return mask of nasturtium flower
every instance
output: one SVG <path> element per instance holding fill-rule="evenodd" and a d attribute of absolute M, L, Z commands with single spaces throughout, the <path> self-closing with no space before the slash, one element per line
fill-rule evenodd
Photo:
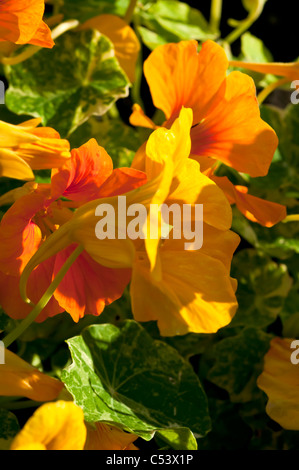
<path fill-rule="evenodd" d="M 133 434 L 127 433 L 109 424 L 98 422 L 91 424 L 85 423 L 82 409 L 71 401 L 58 400 L 58 401 L 44 404 L 37 409 L 25 424 L 23 428 L 12 441 L 10 450 L 139 450 L 132 443 L 139 437 Z"/>
<path fill-rule="evenodd" d="M 44 404 L 36 410 L 26 423 L 23 428 L 14 439 L 9 450 L 83 450 L 86 438 L 86 427 L 84 421 L 84 415 L 82 409 L 70 401 L 64 401 L 60 400 L 56 402 Z"/>
<path fill-rule="evenodd" d="M 50 29 L 42 19 L 44 14 L 45 4 L 45 0 L 2 0 L 0 6 L 0 41 L 8 41 L 17 44 L 31 44 L 47 48 L 51 48 L 54 46 L 54 42 L 52 38 Z"/>
<path fill-rule="evenodd" d="M 72 209 L 96 197 L 118 194 L 142 185 L 145 181 L 145 174 L 133 169 L 125 168 L 113 170 L 112 160 L 93 138 L 78 149 L 72 150 L 72 157 L 59 169 L 53 170 L 51 184 L 39 184 L 27 189 L 27 193 L 20 196 L 4 215 L 0 225 L 0 241 L 2 248 L 0 255 L 0 303 L 8 315 L 16 319 L 25 318 L 32 308 L 21 299 L 18 286 L 21 274 L 26 264 L 52 233 L 73 217 Z M 64 278 L 51 299 L 36 320 L 40 322 L 65 310 L 77 321 L 86 314 L 99 315 L 106 305 L 120 297 L 129 281 L 131 273 L 129 269 L 109 269 L 96 263 L 87 252 L 82 252 Z M 33 302 L 37 303 L 64 263 L 76 248 L 76 244 L 72 244 L 38 266 L 31 274 L 28 284 L 28 292 Z"/>
<path fill-rule="evenodd" d="M 29 364 L 14 353 L 4 348 L 0 345 L 1 358 L 4 357 L 5 363 L 0 363 L 0 396 L 17 396 L 24 397 L 40 402 L 53 400 L 57 398 L 63 388 L 62 382 L 41 372 L 37 369 Z"/>
<path fill-rule="evenodd" d="M 137 189 L 125 193 L 126 205 L 123 211 L 134 204 L 141 204 L 146 207 L 148 220 L 152 206 L 177 204 L 181 209 L 184 204 L 189 204 L 192 209 L 203 203 L 203 245 L 200 250 L 194 249 L 185 249 L 186 240 L 183 235 L 181 239 L 164 239 L 160 224 L 157 237 L 151 237 L 147 225 L 142 226 L 142 236 L 135 240 L 127 236 L 123 237 L 97 239 L 95 229 L 98 219 L 95 212 L 99 204 L 107 204 L 114 209 L 117 232 L 120 213 L 117 197 L 107 197 L 89 202 L 78 209 L 70 220 L 49 237 L 29 261 L 23 273 L 21 282 L 23 295 L 27 279 L 34 268 L 74 243 L 81 245 L 88 254 L 100 265 L 112 268 L 128 268 L 132 269 L 131 294 L 133 315 L 137 321 L 156 320 L 162 335 L 169 336 L 191 332 L 214 332 L 230 322 L 237 309 L 237 303 L 235 295 L 236 281 L 230 277 L 230 265 L 232 256 L 239 242 L 239 237 L 229 230 L 232 222 L 231 208 L 225 196 L 215 183 L 201 173 L 197 162 L 188 158 L 191 144 L 190 131 L 192 124 L 192 109 L 182 109 L 179 117 L 175 120 L 170 129 L 160 128 L 153 132 L 147 143 L 145 168 L 148 181 Z M 196 222 L 196 215 L 190 214 L 190 220 Z"/>
<path fill-rule="evenodd" d="M 242 72 L 232 72 L 227 76 L 228 60 L 222 47 L 212 41 L 204 42 L 199 53 L 197 49 L 198 45 L 196 41 L 182 41 L 177 43 L 158 46 L 144 62 L 144 73 L 150 89 L 154 105 L 165 113 L 166 120 L 162 126 L 169 127 L 180 111 L 182 106 L 189 107 L 193 110 L 190 157 L 198 161 L 202 171 L 208 171 L 212 176 L 220 162 L 254 177 L 266 175 L 278 143 L 277 137 L 273 129 L 261 119 L 253 79 Z M 264 211 L 265 225 L 270 226 L 285 218 L 285 207 L 253 197 L 249 200 L 249 194 L 246 200 L 246 214 L 250 215 L 250 211 L 259 212 L 261 204 Z M 132 125 L 155 129 L 155 124 L 145 116 L 139 105 L 134 105 L 130 121 Z M 144 145 L 136 154 L 132 164 L 133 168 L 144 169 Z M 230 191 L 226 192 L 226 185 L 223 190 L 230 200 Z"/>
<path fill-rule="evenodd" d="M 247 173 L 252 176 L 262 176 L 266 175 L 278 143 L 277 137 L 273 129 L 261 119 L 254 82 L 248 75 L 238 72 L 232 72 L 227 76 L 228 62 L 224 49 L 213 41 L 206 41 L 199 52 L 197 51 L 198 43 L 192 40 L 158 46 L 144 62 L 144 73 L 150 89 L 154 105 L 165 113 L 166 121 L 166 128 L 178 115 L 182 106 L 191 108 L 193 112 L 193 124 L 191 132 L 192 147 L 191 152 L 194 159 L 198 156 L 218 160 L 239 171 Z"/>
<path fill-rule="evenodd" d="M 295 352 L 292 344 L 294 339 L 277 337 L 271 340 L 270 347 L 264 358 L 264 366 L 262 374 L 258 377 L 257 382 L 258 387 L 265 392 L 268 397 L 268 402 L 266 408 L 266 412 L 272 419 L 280 424 L 284 428 L 290 430 L 299 430 L 299 406 L 298 402 L 299 384 L 299 377 L 298 364 L 291 361 L 291 355 Z M 294 349 L 298 348 L 298 344 Z"/>
<path fill-rule="evenodd" d="M 96 17 L 91 18 L 81 25 L 78 29 L 95 29 L 109 38 L 113 45 L 115 50 L 115 55 L 118 60 L 120 65 L 127 75 L 130 81 L 134 83 L 135 77 L 135 71 L 136 63 L 140 49 L 140 43 L 133 29 L 122 19 L 116 15 L 108 14 L 103 14 Z"/>
<path fill-rule="evenodd" d="M 21 124 L 15 125 L 0 121 L 0 176 L 13 178 L 23 180 L 31 180 L 35 178 L 32 170 L 49 169 L 62 166 L 65 161 L 71 156 L 69 142 L 64 139 L 60 139 L 58 132 L 51 128 L 47 127 L 38 127 L 42 119 L 32 119 Z"/>

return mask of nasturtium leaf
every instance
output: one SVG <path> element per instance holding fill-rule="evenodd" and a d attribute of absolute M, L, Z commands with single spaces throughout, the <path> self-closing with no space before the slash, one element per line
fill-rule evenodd
<path fill-rule="evenodd" d="M 117 326 L 109 324 L 93 325 L 85 329 L 82 334 L 67 341 L 73 360 L 73 364 L 62 372 L 62 379 L 77 404 L 83 409 L 86 421 L 91 422 L 103 421 L 112 423 L 147 440 L 151 439 L 156 431 L 165 431 L 165 438 L 172 439 L 177 447 L 186 443 L 186 427 L 197 437 L 204 435 L 211 429 L 206 397 L 199 380 L 189 363 L 182 358 L 177 351 L 163 342 L 154 340 L 138 323 L 132 320 L 128 320 Z"/>
<path fill-rule="evenodd" d="M 273 58 L 271 52 L 267 49 L 262 40 L 259 39 L 253 35 L 249 32 L 247 32 L 242 35 L 241 40 L 241 51 L 245 60 L 249 62 L 272 62 Z"/>
<path fill-rule="evenodd" d="M 218 386 L 224 389 L 229 393 L 231 401 L 243 403 L 253 400 L 260 392 L 256 384 L 257 377 L 262 372 L 264 356 L 268 350 L 272 336 L 259 329 L 253 328 L 246 328 L 238 334 L 234 336 L 225 338 L 215 344 L 208 354 L 209 361 L 212 365 L 207 375 L 207 379 Z"/>
<path fill-rule="evenodd" d="M 211 31 L 208 23 L 199 10 L 193 8 L 187 4 L 180 1 L 172 0 L 159 0 L 143 10 L 141 9 L 139 15 L 139 23 L 141 23 L 141 27 L 139 31 L 144 42 L 151 50 L 159 45 L 168 42 L 177 42 L 181 40 L 187 40 L 194 39 L 201 40 L 214 39 L 217 35 Z"/>
<path fill-rule="evenodd" d="M 245 326 L 253 326 L 262 328 L 273 323 L 283 308 L 285 300 L 289 292 L 292 285 L 292 280 L 285 264 L 278 264 L 266 255 L 253 249 L 245 249 L 236 254 L 233 260 L 232 269 L 232 274 L 234 278 L 238 279 L 237 297 L 239 305 L 238 311 L 228 327 Z"/>
<path fill-rule="evenodd" d="M 61 11 L 66 19 L 77 19 L 83 22 L 92 17 L 94 17 L 105 13 L 114 14 L 118 16 L 124 16 L 129 4 L 129 0 L 105 0 L 101 1 L 97 0 L 64 0 L 60 3 L 62 3 Z"/>
<path fill-rule="evenodd" d="M 9 82 L 9 88 L 6 94 L 6 104 L 9 109 L 18 114 L 26 114 L 42 118 L 42 123 L 58 130 L 62 137 L 68 137 L 76 128 L 82 124 L 92 115 L 100 116 L 106 113 L 119 97 L 127 97 L 129 84 L 126 76 L 114 55 L 113 44 L 96 30 L 79 31 L 69 32 L 57 39 L 55 48 L 48 50 L 42 50 L 26 61 L 13 67 L 7 66 L 6 71 Z"/>
<path fill-rule="evenodd" d="M 0 450 L 8 450 L 10 446 L 11 442 L 20 429 L 18 421 L 15 415 L 7 410 L 0 408 L 0 424 L 1 422 L 0 431 Z"/>

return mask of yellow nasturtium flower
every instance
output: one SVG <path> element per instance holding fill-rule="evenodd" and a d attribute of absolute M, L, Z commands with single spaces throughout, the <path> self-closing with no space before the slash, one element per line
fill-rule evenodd
<path fill-rule="evenodd" d="M 25 289 L 28 277 L 35 267 L 59 251 L 73 243 L 80 244 L 94 260 L 104 266 L 112 268 L 132 268 L 131 295 L 133 316 L 138 321 L 157 321 L 162 335 L 169 336 L 191 332 L 204 333 L 213 333 L 230 322 L 237 309 L 237 303 L 235 295 L 236 281 L 230 277 L 230 265 L 233 254 L 239 242 L 239 237 L 230 230 L 232 219 L 231 207 L 223 193 L 208 177 L 200 173 L 199 163 L 189 158 L 190 148 L 190 130 L 192 123 L 192 110 L 183 108 L 179 116 L 174 122 L 170 129 L 160 128 L 152 133 L 146 145 L 146 160 L 145 164 L 148 181 L 138 188 L 125 194 L 126 200 L 126 208 L 119 208 L 118 196 L 94 200 L 82 206 L 74 213 L 73 217 L 48 238 L 26 265 L 21 278 L 22 297 L 26 298 Z M 173 238 L 162 239 L 162 225 L 157 229 L 158 236 L 152 237 L 149 231 L 150 224 L 142 225 L 144 238 L 133 239 L 127 236 L 108 237 L 100 240 L 96 237 L 95 229 L 99 220 L 96 207 L 103 204 L 112 207 L 115 217 L 116 234 L 118 234 L 119 221 L 124 213 L 134 204 L 140 204 L 147 209 L 147 223 L 151 216 L 151 210 L 164 203 L 168 208 L 175 203 L 181 210 L 184 203 L 192 207 L 203 205 L 203 245 L 199 248 L 186 248 L 184 235 L 179 239 Z M 192 213 L 189 220 L 195 222 L 196 217 Z"/>
<path fill-rule="evenodd" d="M 66 159 L 71 158 L 69 141 L 60 138 L 59 134 L 54 129 L 46 127 L 38 127 L 42 119 L 32 119 L 19 125 L 15 125 L 0 121 L 0 177 L 7 177 L 24 180 L 31 180 L 35 178 L 32 170 L 49 169 L 62 166 Z"/>
<path fill-rule="evenodd" d="M 48 401 L 56 399 L 63 388 L 63 384 L 58 380 L 40 372 L 39 370 L 32 366 L 12 352 L 6 349 L 3 351 L 0 344 L 0 350 L 1 356 L 4 356 L 4 363 L 0 365 L 0 396 L 15 396 L 26 397 L 32 400 L 39 401 Z"/>
<path fill-rule="evenodd" d="M 258 387 L 266 393 L 268 397 L 268 402 L 266 408 L 266 412 L 272 419 L 280 424 L 284 428 L 290 430 L 299 430 L 299 405 L 298 401 L 299 387 L 299 364 L 292 360 L 292 356 L 297 354 L 298 345 L 293 345 L 294 339 L 276 337 L 271 341 L 269 350 L 264 358 L 264 368 L 262 373 L 258 378 L 257 383 Z"/>
<path fill-rule="evenodd" d="M 45 404 L 38 408 L 12 442 L 10 450 L 83 450 L 86 438 L 86 427 L 84 423 L 84 417 L 82 409 L 70 401 L 61 401 Z"/>
<path fill-rule="evenodd" d="M 111 425 L 99 422 L 92 425 L 85 423 L 82 409 L 71 401 L 60 401 L 44 404 L 37 409 L 14 439 L 9 450 L 137 450 L 139 449 L 132 443 L 139 437 L 133 434 L 127 433 Z"/>

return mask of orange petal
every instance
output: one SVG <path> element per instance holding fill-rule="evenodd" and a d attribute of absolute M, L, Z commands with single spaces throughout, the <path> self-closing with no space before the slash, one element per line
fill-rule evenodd
<path fill-rule="evenodd" d="M 132 443 L 138 438 L 138 436 L 123 431 L 113 426 L 99 422 L 98 423 L 94 423 L 94 427 L 90 426 L 87 426 L 87 436 L 84 450 L 138 450 Z"/>
<path fill-rule="evenodd" d="M 151 119 L 147 117 L 142 109 L 138 104 L 134 104 L 132 109 L 133 111 L 129 118 L 130 124 L 137 127 L 143 127 L 152 129 L 156 129 L 157 127 Z"/>
<path fill-rule="evenodd" d="M 222 47 L 211 41 L 208 41 L 203 44 L 200 53 L 197 52 L 197 42 L 192 40 L 158 46 L 150 55 L 144 64 L 144 73 L 150 89 L 154 105 L 163 111 L 167 119 L 174 119 L 179 113 L 182 107 L 192 108 L 193 112 L 193 123 L 197 123 L 204 117 L 215 101 L 220 99 L 223 95 L 224 91 L 221 86 L 225 79 L 228 62 L 226 55 Z"/>
<path fill-rule="evenodd" d="M 69 199 L 83 203 L 98 197 L 99 188 L 111 174 L 113 170 L 113 163 L 110 157 L 107 153 L 104 148 L 99 146 L 95 139 L 90 139 L 88 142 L 77 149 L 72 150 L 70 159 L 59 169 L 52 169 L 51 188 L 52 197 L 56 199 L 63 196 Z"/>
<path fill-rule="evenodd" d="M 220 177 L 212 176 L 211 178 L 224 192 L 231 204 L 235 203 L 242 214 L 251 221 L 267 227 L 271 227 L 283 220 L 286 216 L 286 207 L 280 204 L 269 201 L 247 194 L 248 188 L 243 186 L 235 186 L 229 181 L 227 177 Z"/>
<path fill-rule="evenodd" d="M 117 16 L 109 14 L 104 14 L 90 19 L 83 24 L 80 28 L 81 29 L 91 28 L 96 29 L 109 38 L 113 44 L 115 49 L 115 54 L 121 66 L 126 73 L 130 81 L 134 83 L 135 77 L 135 69 L 140 47 L 139 41 L 133 29 L 122 19 Z"/>
<path fill-rule="evenodd" d="M 238 171 L 247 173 L 254 177 L 266 175 L 278 144 L 278 139 L 273 129 L 261 119 L 259 108 L 256 98 L 255 86 L 253 80 L 248 76 L 239 72 L 233 72 L 227 77 L 225 96 L 211 112 L 207 114 L 204 121 L 196 126 L 191 130 L 192 148 L 192 153 L 196 155 L 215 158 L 232 167 Z"/>
<path fill-rule="evenodd" d="M 266 412 L 272 419 L 280 424 L 284 428 L 290 430 L 299 430 L 299 406 L 298 402 L 299 382 L 298 365 L 291 362 L 291 356 L 294 351 L 292 346 L 293 339 L 276 337 L 271 342 L 270 348 L 264 358 L 264 370 L 257 380 L 257 386 L 266 393 L 269 399 L 266 408 Z M 298 350 L 298 345 L 294 347 Z"/>
<path fill-rule="evenodd" d="M 123 168 L 116 168 L 111 175 L 103 184 L 98 192 L 97 197 L 105 197 L 116 196 L 121 195 L 133 190 L 142 186 L 147 182 L 147 178 L 145 173 L 131 168 L 121 167 Z"/>
<path fill-rule="evenodd" d="M 125 287 L 129 284 L 131 273 L 131 269 L 114 269 L 106 268 L 97 263 L 84 251 L 71 267 L 56 290 L 54 295 L 60 306 L 70 314 L 75 322 L 87 314 L 98 315 L 103 311 L 104 307 L 122 296 Z M 76 247 L 70 246 L 56 255 L 55 266 L 53 274 L 55 276 Z"/>
<path fill-rule="evenodd" d="M 49 189 L 47 184 L 45 188 L 41 186 L 36 190 L 29 194 L 25 195 L 16 201 L 4 215 L 0 227 L 0 243 L 2 248 L 0 255 L 0 268 L 5 274 L 17 275 L 21 273 L 24 267 L 40 245 L 42 238 L 42 234 L 40 229 L 33 219 L 36 214 L 45 207 L 46 201 L 49 196 Z"/>
<path fill-rule="evenodd" d="M 0 270 L 0 304 L 7 315 L 16 320 L 20 320 L 26 318 L 33 308 L 22 300 L 20 293 L 20 276 L 14 276 L 3 274 Z M 52 258 L 39 265 L 31 274 L 28 281 L 27 290 L 28 295 L 34 304 L 37 304 L 51 283 L 52 282 L 54 265 L 55 258 Z M 36 322 L 41 322 L 64 311 L 59 305 L 55 298 L 53 296 L 36 319 Z"/>
<path fill-rule="evenodd" d="M 32 366 L 10 351 L 5 349 L 4 355 L 5 359 L 5 364 L 0 364 L 0 396 L 19 396 L 26 397 L 32 400 L 41 401 L 46 401 L 55 400 L 58 396 L 63 387 L 63 383 L 47 375 L 42 373 L 37 369 Z"/>
<path fill-rule="evenodd" d="M 45 22 L 41 21 L 39 26 L 31 40 L 30 39 L 29 44 L 47 48 L 52 48 L 55 44 L 52 38 L 51 30 Z"/>
<path fill-rule="evenodd" d="M 23 44 L 32 43 L 36 44 L 36 42 L 30 42 L 36 37 L 42 47 L 53 47 L 53 42 L 49 30 L 47 36 L 45 32 L 47 27 L 42 23 L 42 19 L 45 7 L 44 0 L 2 0 L 1 4 L 0 21 L 0 33 L 1 41 L 10 41 L 17 44 Z"/>

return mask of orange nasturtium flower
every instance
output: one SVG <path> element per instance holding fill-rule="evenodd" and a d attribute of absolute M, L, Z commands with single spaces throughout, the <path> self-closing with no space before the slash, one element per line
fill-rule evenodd
<path fill-rule="evenodd" d="M 154 105 L 165 113 L 166 120 L 162 126 L 169 127 L 183 106 L 193 109 L 193 120 L 191 132 L 191 145 L 190 157 L 198 161 L 202 171 L 209 170 L 209 176 L 214 173 L 219 161 L 241 172 L 246 173 L 253 177 L 266 176 L 278 142 L 277 137 L 273 129 L 261 119 L 254 81 L 246 74 L 235 71 L 227 75 L 229 62 L 222 47 L 210 40 L 203 43 L 201 50 L 197 52 L 198 43 L 192 40 L 158 46 L 144 62 L 144 73 L 149 86 Z M 248 214 L 257 211 L 256 220 L 266 226 L 272 226 L 286 216 L 284 206 L 269 203 L 264 209 L 270 208 L 270 213 L 266 211 L 261 220 L 259 206 L 260 199 L 252 199 L 248 205 Z M 131 125 L 153 128 L 157 127 L 144 114 L 139 106 L 135 105 L 130 119 Z M 138 151 L 132 164 L 133 168 L 144 169 L 144 147 Z M 247 198 L 243 203 L 247 205 Z"/>
<path fill-rule="evenodd" d="M 0 364 L 0 396 L 18 396 L 26 397 L 32 400 L 39 401 L 46 401 L 55 400 L 63 388 L 63 384 L 58 380 L 42 373 L 12 352 L 6 349 L 3 352 L 1 344 L 0 346 L 0 353 L 4 356 L 5 362 Z"/>
<path fill-rule="evenodd" d="M 66 401 L 60 400 L 56 402 L 44 404 L 37 409 L 14 439 L 9 450 L 138 450 L 132 443 L 138 436 L 124 432 L 113 426 L 102 423 L 95 423 L 94 426 L 85 423 L 82 409 L 71 401 Z"/>
<path fill-rule="evenodd" d="M 33 308 L 24 303 L 19 294 L 19 281 L 25 265 L 47 238 L 61 226 L 74 216 L 71 209 L 93 199 L 122 193 L 139 186 L 145 182 L 145 173 L 132 169 L 124 168 L 113 170 L 112 160 L 103 148 L 98 146 L 96 140 L 92 139 L 78 149 L 71 150 L 72 157 L 60 168 L 53 170 L 51 184 L 37 184 L 30 187 L 14 203 L 5 214 L 0 225 L 0 241 L 2 249 L 0 255 L 0 303 L 8 315 L 16 319 L 24 319 Z M 50 301 L 37 318 L 39 322 L 66 310 L 76 322 L 86 314 L 100 315 L 105 306 L 121 296 L 130 279 L 130 269 L 110 269 L 99 265 L 86 252 L 82 252 L 65 276 Z M 65 262 L 75 249 L 76 245 L 70 245 L 34 269 L 29 279 L 28 291 L 32 300 L 37 303 Z M 69 199 L 61 201 L 61 197 Z"/>
<path fill-rule="evenodd" d="M 32 119 L 19 125 L 15 125 L 0 121 L 0 176 L 24 180 L 31 180 L 35 178 L 32 170 L 49 169 L 62 166 L 71 155 L 69 142 L 64 139 L 60 139 L 58 132 L 51 128 L 47 127 L 38 127 L 42 119 Z"/>
<path fill-rule="evenodd" d="M 34 268 L 74 243 L 81 245 L 91 258 L 99 264 L 108 268 L 132 268 L 131 294 L 133 315 L 137 321 L 157 320 L 161 335 L 170 336 L 192 332 L 214 332 L 230 322 L 237 309 L 237 304 L 235 295 L 236 283 L 230 276 L 230 265 L 232 256 L 239 242 L 239 237 L 229 230 L 231 225 L 232 217 L 231 207 L 223 193 L 214 182 L 200 172 L 198 163 L 189 157 L 191 143 L 190 130 L 192 123 L 192 110 L 184 108 L 169 130 L 165 128 L 159 128 L 151 134 L 146 147 L 146 171 L 148 182 L 136 189 L 126 193 L 126 206 L 120 209 L 118 197 L 107 197 L 89 202 L 78 209 L 71 219 L 50 236 L 29 261 L 24 270 L 21 280 L 21 290 L 24 298 L 27 279 Z M 125 228 L 118 222 L 133 204 L 141 204 L 147 208 L 147 223 L 150 216 L 151 208 L 164 204 L 169 208 L 175 203 L 181 210 L 184 203 L 194 208 L 199 204 L 203 204 L 203 246 L 199 249 L 185 246 L 186 238 L 184 233 L 181 239 L 161 238 L 161 223 L 156 237 L 152 237 L 148 229 L 149 225 L 142 221 L 142 235 L 134 239 L 127 235 L 118 237 L 118 227 L 122 236 Z M 101 204 L 107 204 L 113 208 L 115 215 L 116 235 L 114 239 L 107 237 L 100 240 L 96 237 L 95 228 L 100 219 L 96 214 L 96 208 Z M 189 217 L 194 222 L 201 217 L 191 213 Z"/>
<path fill-rule="evenodd" d="M 50 29 L 42 19 L 44 14 L 45 4 L 45 0 L 1 0 L 0 5 L 0 41 L 8 41 L 17 44 L 31 44 L 47 48 L 51 48 L 54 46 L 54 42 L 52 38 Z"/>
<path fill-rule="evenodd" d="M 140 49 L 140 43 L 133 29 L 122 19 L 115 15 L 107 14 L 103 14 L 88 20 L 77 29 L 95 29 L 110 39 L 114 46 L 115 50 L 115 55 L 118 60 L 120 65 L 123 69 L 132 83 L 135 79 L 135 69 L 136 63 Z"/>
<path fill-rule="evenodd" d="M 266 412 L 272 419 L 280 424 L 284 428 L 290 430 L 299 430 L 299 406 L 298 402 L 299 384 L 299 375 L 298 364 L 292 363 L 291 359 L 292 353 L 298 354 L 294 350 L 293 339 L 276 337 L 271 342 L 269 351 L 266 354 L 264 360 L 264 368 L 262 373 L 258 378 L 257 383 L 258 387 L 266 393 L 268 397 L 268 402 L 266 408 Z M 298 350 L 298 342 L 295 346 Z"/>

